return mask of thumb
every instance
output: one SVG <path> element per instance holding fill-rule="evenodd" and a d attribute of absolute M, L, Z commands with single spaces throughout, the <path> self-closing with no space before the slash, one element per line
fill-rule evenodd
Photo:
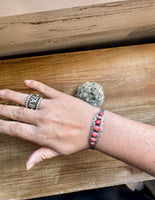
<path fill-rule="evenodd" d="M 61 154 L 47 147 L 42 147 L 40 148 L 34 152 L 32 153 L 27 162 L 26 165 L 27 170 L 31 169 L 33 166 L 41 161 L 45 160 L 46 159 L 52 158 L 57 156 Z"/>

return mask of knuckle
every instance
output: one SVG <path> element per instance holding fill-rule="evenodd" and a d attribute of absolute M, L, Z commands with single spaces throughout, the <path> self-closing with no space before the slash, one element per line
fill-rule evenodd
<path fill-rule="evenodd" d="M 37 117 L 37 118 L 39 122 L 44 124 L 44 123 L 48 124 L 47 123 L 51 122 L 50 118 L 48 114 L 42 111 L 43 112 L 40 112 L 38 116 Z M 40 111 L 41 111 L 41 110 L 40 109 Z"/>
<path fill-rule="evenodd" d="M 42 85 L 41 87 L 43 91 L 47 92 L 45 93 L 51 92 L 51 88 L 45 85 Z"/>
<path fill-rule="evenodd" d="M 9 128 L 9 132 L 12 134 L 10 135 L 19 136 L 19 132 L 21 129 L 18 123 L 12 123 L 13 124 L 10 124 Z"/>
<path fill-rule="evenodd" d="M 9 89 L 4 89 L 5 93 L 5 97 L 8 98 L 12 97 L 13 95 L 13 93 L 12 95 L 13 91 Z"/>
<path fill-rule="evenodd" d="M 34 84 L 38 87 L 36 88 L 41 88 L 42 86 L 43 85 L 39 82 L 37 82 Z"/>
<path fill-rule="evenodd" d="M 62 141 L 64 139 L 64 135 L 63 134 L 61 131 L 56 131 L 54 135 L 54 138 L 57 140 Z"/>
<path fill-rule="evenodd" d="M 22 107 L 15 109 L 12 111 L 12 117 L 15 119 L 19 120 L 23 118 L 25 111 L 26 110 Z"/>
<path fill-rule="evenodd" d="M 38 82 L 39 83 L 36 83 L 38 89 L 40 89 L 42 91 L 46 92 L 50 92 L 51 90 L 51 88 L 46 85 L 42 83 Z"/>
<path fill-rule="evenodd" d="M 42 113 L 41 113 L 37 116 L 37 120 L 40 122 L 45 122 L 44 114 Z"/>
<path fill-rule="evenodd" d="M 34 84 L 38 89 L 42 89 L 43 85 L 42 83 L 38 82 L 34 83 Z"/>

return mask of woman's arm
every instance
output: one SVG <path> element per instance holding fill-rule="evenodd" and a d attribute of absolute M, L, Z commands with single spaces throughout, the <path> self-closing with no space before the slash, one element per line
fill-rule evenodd
<path fill-rule="evenodd" d="M 32 110 L 19 106 L 4 105 L 0 104 L 0 116 L 11 118 L 17 121 L 9 121 L 0 119 L 0 132 L 6 134 L 27 139 L 42 146 L 32 154 L 28 160 L 26 165 L 27 169 L 31 168 L 37 163 L 45 159 L 60 155 L 68 155 L 80 151 L 85 150 L 89 148 L 89 134 L 92 121 L 94 116 L 100 109 L 92 106 L 89 104 L 79 99 L 56 90 L 44 84 L 34 80 L 25 81 L 25 83 L 29 88 L 37 90 L 48 98 L 42 99 L 38 110 Z M 137 167 L 155 176 L 155 127 L 133 121 L 107 111 L 105 111 L 104 123 L 103 128 L 96 147 L 97 150 L 105 153 Z M 17 92 L 6 89 L 0 91 L 0 97 L 7 100 L 13 101 L 24 106 L 25 106 L 25 101 L 28 95 L 23 93 Z"/>
<path fill-rule="evenodd" d="M 104 123 L 103 127 L 103 131 L 102 131 L 97 144 L 96 147 L 97 150 L 105 153 L 119 159 L 140 169 L 146 172 L 155 176 L 155 127 L 145 124 L 134 121 L 118 115 L 108 111 L 105 111 Z"/>

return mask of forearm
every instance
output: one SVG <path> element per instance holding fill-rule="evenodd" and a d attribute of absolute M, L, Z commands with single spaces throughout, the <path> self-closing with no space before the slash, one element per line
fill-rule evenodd
<path fill-rule="evenodd" d="M 99 138 L 99 140 L 96 146 L 96 150 L 100 151 L 119 159 L 140 169 L 146 172 L 155 176 L 155 127 L 137 122 L 133 121 L 118 115 L 105 110 L 104 122 L 103 129 Z"/>

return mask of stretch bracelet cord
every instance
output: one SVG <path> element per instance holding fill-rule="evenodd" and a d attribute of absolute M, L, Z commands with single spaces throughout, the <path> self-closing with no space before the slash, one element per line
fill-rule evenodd
<path fill-rule="evenodd" d="M 104 109 L 100 109 L 94 117 L 90 130 L 89 139 L 90 148 L 93 150 L 94 150 L 98 140 L 103 127 L 104 119 Z"/>

